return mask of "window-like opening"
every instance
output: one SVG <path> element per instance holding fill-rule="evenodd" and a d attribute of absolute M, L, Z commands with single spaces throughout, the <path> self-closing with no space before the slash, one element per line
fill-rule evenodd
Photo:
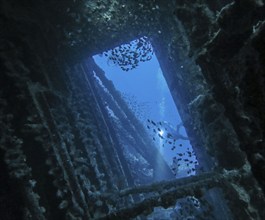
<path fill-rule="evenodd" d="M 170 92 L 156 56 L 153 52 L 152 45 L 148 42 L 146 47 L 138 48 L 139 42 L 141 47 L 148 38 L 141 38 L 127 44 L 119 46 L 101 54 L 94 56 L 93 59 L 104 72 L 105 78 L 94 72 L 94 77 L 102 90 L 104 106 L 108 116 L 114 125 L 114 129 L 121 145 L 122 152 L 133 178 L 133 186 L 139 186 L 152 183 L 149 180 L 156 181 L 167 180 L 176 178 L 180 179 L 184 177 L 192 176 L 196 175 L 196 169 L 198 162 L 195 155 L 177 109 Z M 174 208 L 164 209 L 158 206 L 147 219 L 152 219 L 159 216 L 162 218 L 173 216 L 186 218 L 208 212 L 210 208 L 209 203 L 205 197 L 198 199 L 195 195 L 176 200 Z M 146 153 L 138 148 L 138 139 L 134 140 L 134 133 L 142 132 L 137 124 L 138 122 L 148 135 L 141 135 L 136 138 L 148 138 L 152 141 L 152 145 L 148 145 L 146 149 L 154 147 L 158 150 L 159 154 L 154 155 L 150 160 L 154 162 L 152 165 Z M 131 117 L 121 104 L 116 95 L 112 94 L 114 87 L 117 92 L 136 120 L 132 120 Z M 143 196 L 134 197 L 135 201 L 142 201 L 147 198 L 152 197 L 154 192 L 151 191 Z M 161 162 L 161 157 L 169 169 L 165 169 Z M 133 126 L 135 129 L 126 129 L 125 126 Z M 185 214 L 184 211 L 188 207 L 191 211 Z M 126 195 L 126 190 L 121 194 Z M 171 175 L 165 175 L 169 171 Z M 125 119 L 129 124 L 124 123 Z M 121 185 L 121 190 L 125 187 Z M 140 50 L 148 50 L 144 52 Z"/>
<path fill-rule="evenodd" d="M 231 214 L 224 199 L 224 195 L 219 183 L 238 177 L 236 172 L 223 173 L 208 169 L 203 171 L 198 165 L 204 162 L 202 158 L 208 160 L 208 155 L 202 156 L 196 147 L 200 161 L 198 161 L 186 133 L 166 82 L 163 75 L 168 77 L 167 73 L 163 74 L 160 67 L 152 46 L 147 37 L 143 37 L 95 56 L 87 61 L 83 67 L 90 66 L 92 69 L 86 79 L 96 104 L 96 108 L 100 114 L 100 123 L 104 126 L 100 127 L 106 136 L 104 146 L 109 164 L 104 164 L 105 168 L 110 169 L 111 173 L 109 188 L 103 188 L 101 197 L 105 201 L 106 205 L 115 204 L 106 215 L 108 219 L 117 218 L 130 218 L 145 215 L 142 219 L 220 219 L 224 214 L 226 219 L 231 219 Z M 173 88 L 174 96 L 178 89 Z M 169 78 L 171 89 L 173 81 Z M 170 75 L 174 73 L 169 67 Z M 161 64 L 165 64 L 162 59 Z M 195 174 L 197 170 L 199 175 Z"/>
<path fill-rule="evenodd" d="M 176 178 L 187 177 L 185 176 L 195 175 L 195 167 L 198 163 L 191 146 L 177 109 L 171 95 L 158 61 L 149 42 L 144 44 L 148 45 L 139 49 L 136 47 L 143 45 L 147 38 L 141 38 L 115 48 L 102 54 L 93 57 L 95 61 L 104 71 L 108 79 L 112 81 L 116 89 L 118 90 L 130 109 L 146 129 L 146 130 Z M 106 105 L 110 113 L 115 117 L 120 117 L 113 113 L 113 109 Z M 126 54 L 133 54 L 132 59 L 128 55 L 126 60 L 123 60 Z"/>

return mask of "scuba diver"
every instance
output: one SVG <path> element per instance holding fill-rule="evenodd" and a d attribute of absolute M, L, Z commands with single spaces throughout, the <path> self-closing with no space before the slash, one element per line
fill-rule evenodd
<path fill-rule="evenodd" d="M 152 129 L 154 133 L 158 135 L 160 139 L 167 139 L 170 143 L 170 141 L 183 140 L 189 140 L 189 138 L 183 135 L 180 131 L 183 124 L 182 122 L 176 126 L 176 130 L 169 122 L 165 121 L 155 122 L 149 119 L 148 118 L 148 123 L 147 127 L 148 129 Z"/>

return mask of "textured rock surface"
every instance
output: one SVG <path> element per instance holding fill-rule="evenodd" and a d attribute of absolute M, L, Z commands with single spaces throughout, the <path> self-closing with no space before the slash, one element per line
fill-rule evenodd
<path fill-rule="evenodd" d="M 216 29 L 215 35 L 204 40 L 204 45 L 198 45 L 198 49 L 197 62 L 200 66 L 203 74 L 209 85 L 213 85 L 212 93 L 215 99 L 223 105 L 223 110 L 225 117 L 227 117 L 232 125 L 240 142 L 240 147 L 246 154 L 251 163 L 255 175 L 264 188 L 265 173 L 261 170 L 265 168 L 261 158 L 264 158 L 264 83 L 264 44 L 264 6 L 261 1 L 236 1 L 224 7 L 212 22 Z M 197 26 L 206 24 L 202 21 L 198 20 Z M 255 159 L 257 154 L 260 154 L 260 159 Z M 191 43 L 194 38 L 190 37 Z"/>

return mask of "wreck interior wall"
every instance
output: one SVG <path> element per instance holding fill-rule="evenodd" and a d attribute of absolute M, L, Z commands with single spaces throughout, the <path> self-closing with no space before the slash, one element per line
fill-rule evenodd
<path fill-rule="evenodd" d="M 261 172 L 263 161 L 260 156 L 264 154 L 263 140 L 264 134 L 263 113 L 264 92 L 263 90 L 264 74 L 262 66 L 264 66 L 261 49 L 264 48 L 263 42 L 260 37 L 264 31 L 262 20 L 264 20 L 264 5 L 257 1 L 245 1 L 244 3 L 236 1 L 228 5 L 217 13 L 214 21 L 208 16 L 208 23 L 212 23 L 212 28 L 216 30 L 215 35 L 205 37 L 204 41 L 200 43 L 196 42 L 197 46 L 194 45 L 194 49 L 198 53 L 193 55 L 201 68 L 204 76 L 208 83 L 213 86 L 211 92 L 215 99 L 224 106 L 224 114 L 230 121 L 235 131 L 240 143 L 240 147 L 247 155 L 257 179 L 263 184 L 264 176 Z M 192 21 L 188 21 L 183 14 L 181 5 L 176 10 L 176 15 L 182 22 L 188 33 L 192 32 L 190 23 L 196 23 L 201 26 L 207 25 L 202 18 L 206 17 L 205 11 L 198 14 L 193 14 L 196 20 Z M 199 6 L 195 4 L 186 13 L 190 15 L 191 11 L 195 11 Z M 194 44 L 196 39 L 189 34 L 189 41 Z M 233 16 L 233 22 L 231 22 L 230 16 Z M 260 45 L 259 49 L 254 45 Z M 205 4 L 205 9 L 209 6 Z M 241 17 L 244 13 L 244 19 Z M 260 118 L 257 121 L 256 117 Z"/>
<path fill-rule="evenodd" d="M 105 189 L 117 182 L 108 166 L 113 166 L 119 175 L 122 176 L 121 168 L 113 156 L 108 134 L 102 134 L 102 120 L 95 107 L 96 103 L 83 79 L 81 70 L 65 64 L 65 60 L 75 62 L 92 54 L 100 52 L 138 36 L 146 35 L 151 37 L 169 86 L 190 136 L 194 137 L 194 146 L 198 146 L 197 153 L 202 162 L 205 157 L 203 146 L 215 157 L 220 168 L 233 169 L 246 164 L 251 165 L 255 178 L 251 175 L 238 181 L 239 188 L 226 184 L 226 195 L 230 200 L 231 209 L 236 211 L 235 216 L 242 216 L 236 207 L 240 204 L 247 209 L 256 208 L 261 219 L 264 218 L 264 198 L 255 179 L 264 187 L 264 121 L 263 117 L 264 107 L 264 38 L 264 6 L 258 7 L 250 3 L 255 1 L 243 1 L 242 5 L 251 4 L 246 19 L 255 15 L 246 26 L 237 22 L 230 26 L 229 17 L 234 10 L 238 10 L 239 1 L 225 9 L 217 22 L 203 22 L 210 17 L 204 15 L 202 20 L 196 18 L 195 25 L 199 26 L 213 24 L 209 31 L 213 33 L 221 29 L 216 35 L 203 35 L 197 43 L 192 31 L 192 26 L 183 14 L 185 8 L 193 8 L 192 3 L 184 7 L 181 0 L 176 3 L 180 5 L 175 12 L 178 28 L 176 32 L 170 28 L 173 21 L 162 16 L 163 23 L 167 25 L 150 30 L 150 26 L 155 25 L 160 14 L 150 14 L 156 20 L 148 26 L 137 24 L 131 32 L 125 31 L 122 37 L 118 34 L 123 29 L 116 28 L 117 33 L 110 37 L 110 32 L 99 32 L 106 34 L 105 41 L 96 42 L 99 33 L 88 32 L 92 38 L 80 35 L 80 44 L 75 47 L 69 47 L 71 40 L 79 38 L 77 27 L 84 31 L 87 26 L 94 27 L 100 23 L 93 24 L 89 22 L 83 26 L 76 20 L 80 7 L 71 0 L 57 6 L 52 1 L 37 3 L 33 1 L 22 2 L 2 0 L 0 10 L 1 16 L 0 21 L 4 31 L 1 34 L 0 55 L 1 59 L 0 102 L 1 154 L 7 167 L 1 166 L 2 174 L 9 173 L 9 177 L 2 175 L 6 179 L 7 187 L 19 189 L 20 193 L 14 197 L 26 203 L 20 203 L 21 213 L 26 219 L 53 219 L 86 216 L 91 217 L 91 213 L 108 211 L 108 206 L 97 197 L 98 189 Z M 229 56 L 223 57 L 220 52 L 226 42 L 238 38 L 242 39 L 237 50 L 225 51 Z M 240 198 L 240 203 L 231 197 L 240 197 L 242 192 L 249 196 L 250 202 Z M 1 198 L 9 198 L 9 190 L 1 192 Z M 7 218 L 13 219 L 1 205 L 1 213 L 6 213 Z M 140 16 L 139 21 L 147 24 L 146 18 Z M 68 7 L 75 12 L 65 14 Z M 73 38 L 66 35 L 73 29 Z M 216 12 L 210 11 L 210 16 L 217 16 Z M 163 37 L 159 37 L 157 30 L 161 30 Z M 174 60 L 167 61 L 162 58 L 167 57 Z M 149 6 L 144 5 L 143 9 L 147 11 Z M 193 63 L 196 59 L 200 68 Z M 164 1 L 158 1 L 161 8 Z M 206 11 L 199 9 L 199 15 Z M 247 211 L 243 218 L 249 218 Z M 187 9 L 186 14 L 194 11 Z M 190 61 L 185 59 L 192 55 Z M 116 20 L 115 26 L 121 21 Z M 135 15 L 129 21 L 135 20 Z M 139 10 L 140 15 L 145 14 Z M 144 30 L 139 32 L 141 26 Z M 174 32 L 173 36 L 167 35 Z M 246 154 L 250 164 L 246 160 Z"/>

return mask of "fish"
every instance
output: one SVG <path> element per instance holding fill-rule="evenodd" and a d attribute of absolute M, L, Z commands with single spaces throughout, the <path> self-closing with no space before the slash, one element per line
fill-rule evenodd
<path fill-rule="evenodd" d="M 167 133 L 167 138 L 172 138 L 173 136 L 169 133 Z"/>
<path fill-rule="evenodd" d="M 164 137 L 160 134 L 157 135 L 162 139 L 164 139 Z"/>

